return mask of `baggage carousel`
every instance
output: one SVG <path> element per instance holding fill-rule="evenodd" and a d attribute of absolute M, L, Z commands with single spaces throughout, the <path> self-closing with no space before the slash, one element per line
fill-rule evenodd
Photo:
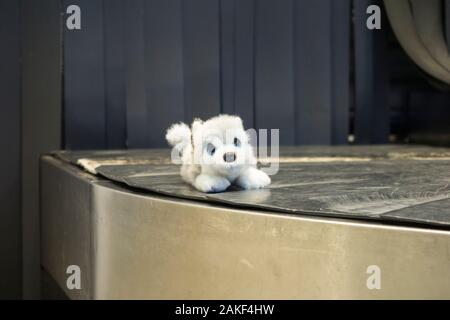
<path fill-rule="evenodd" d="M 68 151 L 58 151 L 41 157 L 41 264 L 44 271 L 70 299 L 335 299 L 424 298 L 450 299 L 450 149 L 421 146 L 389 146 L 289 147 L 280 150 L 279 172 L 272 177 L 272 184 L 266 189 L 248 191 L 232 188 L 222 193 L 204 194 L 183 183 L 178 173 L 179 167 L 170 163 L 170 150 Z M 81 271 L 81 288 L 70 290 L 67 286 L 67 266 L 78 265 Z M 260 159 L 263 167 L 271 159 Z"/>

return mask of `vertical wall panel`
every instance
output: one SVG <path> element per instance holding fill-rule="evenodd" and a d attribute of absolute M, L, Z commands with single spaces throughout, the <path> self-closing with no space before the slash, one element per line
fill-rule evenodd
<path fill-rule="evenodd" d="M 42 154 L 61 148 L 62 116 L 62 29 L 62 2 L 58 0 L 35 1 L 31 0 L 21 0 L 21 21 L 22 35 L 21 39 L 22 55 L 22 147 L 21 151 L 22 181 L 22 238 L 23 250 L 22 255 L 23 269 L 23 298 L 28 299 L 38 299 L 40 295 L 40 246 L 39 181 L 39 158 Z"/>
<path fill-rule="evenodd" d="M 256 39 L 255 66 L 255 110 L 256 128 L 280 129 L 280 144 L 295 144 L 294 94 L 293 48 L 293 1 L 289 0 L 257 0 L 256 5 L 256 26 L 255 35 Z"/>
<path fill-rule="evenodd" d="M 236 12 L 239 5 L 235 0 L 220 0 L 220 56 L 221 68 L 220 72 L 221 78 L 221 109 L 222 113 L 233 114 L 236 112 L 235 107 L 235 88 L 236 72 L 235 63 L 236 47 L 235 43 L 236 39 Z"/>
<path fill-rule="evenodd" d="M 296 1 L 295 12 L 295 85 L 296 119 L 296 142 L 300 144 L 330 144 L 331 140 L 332 84 L 331 80 L 332 70 L 332 62 L 331 33 L 331 15 L 332 9 L 331 0 L 318 0 L 316 1 Z"/>
<path fill-rule="evenodd" d="M 68 149 L 82 149 L 106 148 L 105 117 L 104 57 L 103 0 L 64 0 L 64 12 L 69 5 L 78 5 L 81 10 L 81 30 L 69 30 L 64 27 L 64 85 L 65 129 L 65 144 Z"/>
<path fill-rule="evenodd" d="M 385 59 L 387 19 L 383 15 L 381 23 L 383 27 L 379 30 L 369 30 L 366 26 L 366 21 L 368 17 L 366 11 L 368 6 L 372 4 L 376 4 L 382 7 L 381 1 L 358 0 L 353 0 L 354 10 L 355 71 L 355 141 L 360 144 L 385 143 L 388 141 L 389 129 L 389 113 L 387 99 L 387 85 L 388 81 L 386 63 Z"/>
<path fill-rule="evenodd" d="M 103 30 L 104 34 L 104 66 L 106 117 L 105 124 L 106 128 L 106 147 L 119 149 L 125 147 L 126 139 L 126 116 L 125 93 L 125 61 L 124 55 L 125 49 L 124 40 L 124 8 L 126 5 L 126 0 L 108 0 L 103 2 L 104 8 L 104 26 Z"/>
<path fill-rule="evenodd" d="M 21 299 L 21 294 L 21 213 L 20 196 L 21 192 L 20 183 L 21 177 L 20 172 L 21 154 L 20 147 L 21 143 L 20 98 L 20 48 L 19 3 L 14 0 L 1 0 L 0 5 L 0 43 L 2 44 L 0 52 L 0 148 L 2 156 L 0 163 L 0 201 L 1 205 L 0 212 L 0 299 Z"/>
<path fill-rule="evenodd" d="M 125 27 L 126 75 L 125 73 L 126 89 L 127 137 L 127 147 L 132 148 L 150 147 L 149 138 L 147 131 L 147 112 L 145 88 L 145 70 L 144 41 L 144 0 L 128 0 L 125 9 Z"/>
<path fill-rule="evenodd" d="M 255 64 L 255 0 L 237 0 L 235 10 L 235 37 L 234 46 L 235 54 L 234 63 L 235 77 L 234 81 L 235 113 L 241 116 L 247 129 L 255 127 L 254 118 L 254 111 L 255 103 L 254 99 L 255 93 L 254 80 L 255 72 L 254 68 Z"/>
<path fill-rule="evenodd" d="M 332 68 L 331 72 L 332 76 L 331 83 L 332 87 L 331 124 L 331 140 L 332 144 L 348 144 L 349 125 L 350 93 L 350 46 L 351 4 L 350 0 L 331 1 L 332 8 L 331 25 L 331 50 Z"/>
<path fill-rule="evenodd" d="M 220 32 L 221 48 L 221 93 L 222 113 L 237 114 L 243 119 L 246 128 L 252 128 L 254 125 L 254 0 L 221 0 L 221 10 L 220 14 L 221 28 Z"/>
<path fill-rule="evenodd" d="M 166 146 L 165 138 L 165 132 L 169 125 L 184 118 L 183 76 L 181 10 L 181 0 L 155 0 L 145 2 L 145 20 L 144 24 L 145 42 L 144 52 L 145 68 L 145 82 L 147 110 L 147 123 L 149 139 L 149 146 L 158 147 Z"/>
<path fill-rule="evenodd" d="M 185 116 L 186 121 L 190 122 L 193 117 L 199 117 L 203 119 L 216 115 L 220 112 L 220 55 L 219 24 L 219 0 L 191 0 L 189 1 L 182 1 L 183 41 L 184 86 Z"/>

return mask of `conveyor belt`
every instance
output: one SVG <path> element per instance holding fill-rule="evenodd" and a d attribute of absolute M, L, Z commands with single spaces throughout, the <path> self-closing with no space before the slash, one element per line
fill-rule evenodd
<path fill-rule="evenodd" d="M 260 190 L 246 191 L 233 188 L 223 193 L 205 194 L 197 191 L 182 181 L 178 173 L 179 167 L 170 163 L 170 150 L 77 151 L 58 151 L 53 154 L 64 161 L 79 165 L 91 172 L 131 187 L 181 198 L 185 198 L 209 202 L 219 202 L 225 205 L 256 208 L 295 214 L 410 223 L 446 228 L 450 227 L 450 150 L 446 148 L 437 148 L 421 146 L 396 146 L 315 147 L 282 148 L 280 152 L 280 170 L 273 178 L 270 188 Z"/>

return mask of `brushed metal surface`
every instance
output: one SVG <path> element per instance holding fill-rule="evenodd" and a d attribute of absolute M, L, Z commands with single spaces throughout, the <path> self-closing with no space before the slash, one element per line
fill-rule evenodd
<path fill-rule="evenodd" d="M 72 166 L 50 157 L 44 157 L 42 161 L 42 209 L 42 266 L 54 277 L 70 298 L 116 299 L 204 299 L 261 299 L 342 298 L 346 299 L 375 298 L 450 298 L 450 232 L 445 230 L 423 229 L 337 219 L 304 217 L 254 210 L 243 210 L 148 194 L 140 194 L 106 180 L 95 178 Z M 80 265 L 84 276 L 82 294 L 65 289 L 67 263 Z M 369 290 L 366 284 L 369 275 L 366 271 L 372 264 L 381 268 L 381 290 Z"/>
<path fill-rule="evenodd" d="M 93 183 L 99 179 L 95 176 L 85 173 L 73 166 L 64 166 L 59 162 L 50 157 L 46 156 L 41 159 L 40 170 L 40 211 L 41 229 L 41 264 L 52 276 L 71 299 L 88 299 L 92 297 L 91 279 L 92 233 L 91 223 L 92 217 L 91 199 Z M 77 265 L 82 269 L 81 290 L 69 290 L 66 286 L 67 275 L 66 270 L 69 265 Z"/>

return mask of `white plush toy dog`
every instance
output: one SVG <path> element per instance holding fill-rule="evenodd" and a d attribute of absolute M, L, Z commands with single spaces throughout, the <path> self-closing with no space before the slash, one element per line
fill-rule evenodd
<path fill-rule="evenodd" d="M 238 116 L 219 115 L 204 122 L 195 118 L 190 129 L 185 123 L 178 123 L 173 125 L 167 130 L 166 139 L 180 154 L 182 165 L 180 171 L 181 177 L 201 192 L 220 192 L 226 190 L 232 183 L 244 189 L 254 189 L 261 188 L 270 184 L 271 180 L 268 175 L 256 167 L 256 158 L 253 153 L 253 149 L 249 142 L 249 138 L 243 127 L 242 121 Z"/>

